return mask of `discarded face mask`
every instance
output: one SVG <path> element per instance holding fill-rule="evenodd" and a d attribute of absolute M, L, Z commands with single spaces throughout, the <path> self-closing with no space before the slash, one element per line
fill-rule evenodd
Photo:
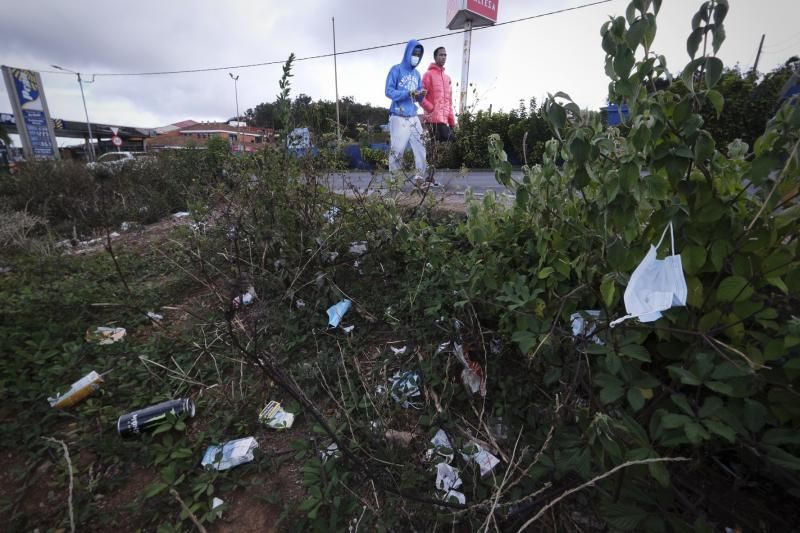
<path fill-rule="evenodd" d="M 498 458 L 484 449 L 479 444 L 473 442 L 468 445 L 466 449 L 475 450 L 473 453 L 467 453 L 461 452 L 462 458 L 466 461 L 472 460 L 479 466 L 481 475 L 483 477 L 490 473 L 495 467 L 500 462 Z"/>
<path fill-rule="evenodd" d="M 85 338 L 88 342 L 93 342 L 102 345 L 109 345 L 120 341 L 126 334 L 126 329 L 121 327 L 114 328 L 108 327 L 98 327 L 93 331 L 87 330 Z"/>
<path fill-rule="evenodd" d="M 102 376 L 95 371 L 92 371 L 81 379 L 73 383 L 70 388 L 66 393 L 62 394 L 57 393 L 55 397 L 50 397 L 47 399 L 51 407 L 58 408 L 63 408 L 70 407 L 78 403 L 90 395 L 91 393 L 99 388 L 103 382 Z"/>
<path fill-rule="evenodd" d="M 259 421 L 271 428 L 276 429 L 287 429 L 292 427 L 295 417 L 293 413 L 285 411 L 277 401 L 270 401 L 259 414 Z"/>
<path fill-rule="evenodd" d="M 593 334 L 597 329 L 597 325 L 596 321 L 585 318 L 584 315 L 587 315 L 593 318 L 599 318 L 601 314 L 601 310 L 582 310 L 584 311 L 574 313 L 570 316 L 571 326 L 573 336 L 589 338 L 596 344 L 600 345 L 604 345 L 604 342 L 597 336 Z"/>
<path fill-rule="evenodd" d="M 252 437 L 247 437 L 226 442 L 222 445 L 212 445 L 207 449 L 200 464 L 207 469 L 214 469 L 218 471 L 224 471 L 239 465 L 253 461 L 254 457 L 253 450 L 259 446 L 256 439 Z"/>
<path fill-rule="evenodd" d="M 675 253 L 673 226 L 670 221 L 656 245 L 651 245 L 649 250 L 637 268 L 632 273 L 624 294 L 625 307 L 628 314 L 610 323 L 610 328 L 630 318 L 637 318 L 642 322 L 653 322 L 662 316 L 661 312 L 675 306 L 685 306 L 688 291 L 682 268 L 681 256 Z M 667 230 L 670 231 L 672 255 L 666 257 L 662 260 L 657 259 L 657 250 L 666 235 Z"/>
<path fill-rule="evenodd" d="M 459 475 L 459 470 L 444 462 L 436 465 L 437 471 L 436 488 L 445 493 L 442 499 L 448 501 L 453 498 L 463 505 L 466 501 L 464 493 L 453 490 L 458 488 L 462 485 L 462 481 Z"/>
<path fill-rule="evenodd" d="M 430 442 L 433 444 L 433 448 L 428 449 L 425 455 L 426 461 L 431 461 L 436 457 L 443 459 L 447 464 L 451 463 L 454 458 L 454 454 L 453 447 L 445 431 L 441 429 L 439 429 Z"/>
<path fill-rule="evenodd" d="M 421 387 L 421 379 L 418 373 L 411 371 L 405 372 L 397 372 L 390 380 L 390 392 L 392 399 L 399 403 L 404 408 L 408 408 L 421 409 L 419 405 L 409 399 L 421 396 L 420 385 Z"/>
<path fill-rule="evenodd" d="M 339 302 L 327 310 L 327 314 L 329 319 L 329 327 L 334 328 L 338 327 L 343 317 L 351 307 L 352 302 L 346 299 Z"/>
<path fill-rule="evenodd" d="M 246 292 L 232 299 L 232 305 L 234 309 L 238 309 L 242 306 L 246 306 L 251 304 L 256 299 L 257 295 L 254 287 L 250 286 Z"/>
<path fill-rule="evenodd" d="M 182 211 L 171 214 L 173 219 L 177 219 L 184 218 L 190 216 L 190 212 L 185 211 Z"/>

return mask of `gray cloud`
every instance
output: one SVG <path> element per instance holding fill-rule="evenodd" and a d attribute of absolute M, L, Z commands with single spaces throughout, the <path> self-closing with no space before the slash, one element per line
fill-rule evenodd
<path fill-rule="evenodd" d="M 445 33 L 445 1 L 407 0 L 392 3 L 372 0 L 294 0 L 290 2 L 222 2 L 207 0 L 146 1 L 135 5 L 84 0 L 78 1 L 45 0 L 15 5 L 11 14 L 0 19 L 0 63 L 42 70 L 54 63 L 83 72 L 134 72 L 222 66 L 285 59 L 291 51 L 302 57 L 331 52 L 331 16 L 336 17 L 338 51 Z M 470 78 L 480 97 L 480 107 L 513 108 L 520 98 L 541 98 L 549 91 L 566 90 L 584 107 L 602 106 L 607 88 L 598 28 L 611 15 L 623 14 L 627 1 L 615 0 L 610 3 L 560 15 L 474 32 Z M 87 103 L 93 120 L 154 126 L 189 118 L 204 120 L 228 118 L 234 114 L 233 83 L 225 71 L 153 77 L 99 77 L 87 87 Z M 800 47 L 800 37 L 793 23 L 800 9 L 793 0 L 772 0 L 768 3 L 733 2 L 727 23 L 728 39 L 720 54 L 725 63 L 751 65 L 761 33 L 768 33 L 760 70 L 769 70 Z M 383 85 L 388 68 L 399 61 L 403 46 L 338 57 L 340 94 L 384 106 Z M 672 70 L 678 71 L 686 62 L 685 44 L 690 19 L 700 0 L 672 0 L 663 3 L 655 49 L 667 55 Z M 274 99 L 281 66 L 238 69 L 240 110 Z M 334 99 L 332 58 L 296 63 L 293 94 L 306 93 L 315 98 Z M 75 77 L 44 73 L 45 87 L 53 116 L 80 119 L 83 113 Z M 580 4 L 581 0 L 541 0 L 536 2 L 498 1 L 501 21 Z M 462 36 L 452 35 L 426 41 L 426 65 L 435 46 L 444 45 L 449 51 L 448 71 L 456 83 L 460 79 Z M 10 110 L 4 87 L 0 89 L 0 112 Z"/>

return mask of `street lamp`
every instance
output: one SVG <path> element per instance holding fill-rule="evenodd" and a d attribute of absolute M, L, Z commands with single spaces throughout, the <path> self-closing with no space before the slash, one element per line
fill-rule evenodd
<path fill-rule="evenodd" d="M 236 116 L 237 130 L 237 144 L 241 145 L 241 135 L 239 123 L 239 119 L 238 96 L 238 83 L 239 75 L 234 76 L 232 73 L 229 73 L 230 78 L 234 81 L 235 89 Z"/>
<path fill-rule="evenodd" d="M 93 135 L 87 109 L 83 87 L 83 83 L 80 72 L 70 70 L 57 65 L 51 65 L 52 67 L 62 71 L 71 73 L 76 75 L 80 87 L 81 93 L 88 131 L 89 139 L 89 151 L 90 161 L 94 161 L 96 159 L 93 144 Z"/>

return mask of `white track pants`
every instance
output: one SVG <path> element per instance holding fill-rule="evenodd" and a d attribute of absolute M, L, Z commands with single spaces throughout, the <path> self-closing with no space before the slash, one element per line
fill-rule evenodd
<path fill-rule="evenodd" d="M 426 159 L 426 153 L 423 136 L 424 132 L 421 124 L 417 116 L 411 117 L 403 117 L 395 115 L 391 115 L 389 119 L 389 125 L 391 140 L 389 159 L 389 170 L 394 172 L 402 168 L 402 163 L 403 155 L 409 143 L 414 154 L 416 171 L 419 176 L 426 177 L 427 166 Z"/>

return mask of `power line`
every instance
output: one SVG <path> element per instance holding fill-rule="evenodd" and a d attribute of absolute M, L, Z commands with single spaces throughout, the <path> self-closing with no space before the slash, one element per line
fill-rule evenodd
<path fill-rule="evenodd" d="M 143 72 L 133 73 L 93 73 L 97 77 L 150 76 L 197 73 L 236 69 L 242 69 L 285 64 L 285 59 L 265 62 L 237 65 L 166 71 Z M 483 30 L 520 22 L 531 20 L 582 9 L 611 2 L 613 0 L 600 0 L 580 5 L 498 23 L 490 26 L 474 27 L 473 31 Z M 364 52 L 401 45 L 405 45 L 408 41 L 402 41 L 337 52 L 335 56 L 339 56 Z M 333 53 L 327 53 L 297 58 L 293 61 L 298 62 L 334 57 Z M 466 33 L 467 29 L 462 31 L 451 32 L 428 36 L 418 39 L 422 41 Z M 60 73 L 53 70 L 52 73 Z"/>

